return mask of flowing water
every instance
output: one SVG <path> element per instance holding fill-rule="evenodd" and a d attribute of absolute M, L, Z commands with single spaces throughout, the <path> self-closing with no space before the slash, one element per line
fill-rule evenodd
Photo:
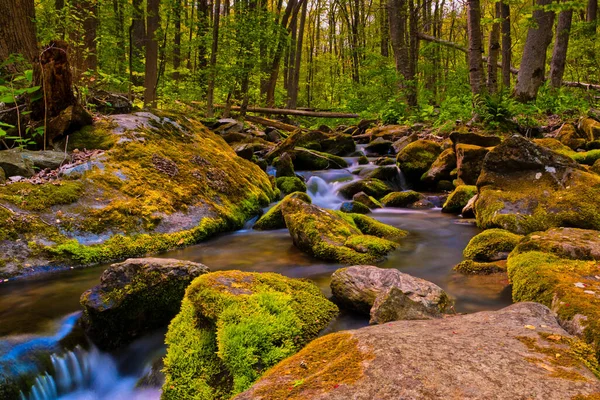
<path fill-rule="evenodd" d="M 381 221 L 408 231 L 410 235 L 404 239 L 399 249 L 395 251 L 379 266 L 396 269 L 432 281 L 446 290 L 456 301 L 456 312 L 469 312 L 498 309 L 510 304 L 510 291 L 505 275 L 477 276 L 463 276 L 452 271 L 453 266 L 462 260 L 462 251 L 468 242 L 478 231 L 474 225 L 457 217 L 442 214 L 440 209 L 416 210 L 386 208 L 374 211 L 371 215 Z M 53 355 L 51 359 L 53 369 L 39 376 L 31 392 L 22 396 L 21 400 L 42 400 L 51 399 L 86 400 L 157 399 L 160 395 L 159 388 L 136 389 L 135 384 L 149 369 L 152 361 L 164 353 L 163 331 L 140 340 L 114 354 L 103 353 L 88 345 Z M 65 271 L 38 278 L 0 284 L 0 357 L 3 342 L 20 341 L 26 343 L 43 338 L 50 340 L 65 328 L 65 315 L 80 310 L 79 297 L 87 289 L 97 284 L 105 266 Z M 165 253 L 161 257 L 184 259 L 203 263 L 213 270 L 235 269 L 260 272 L 277 272 L 290 277 L 312 279 L 328 296 L 330 276 L 340 265 L 317 260 L 301 252 L 293 245 L 287 230 L 260 232 L 251 230 L 251 222 L 242 230 L 217 237 L 197 245 Z M 352 171 L 356 166 L 356 159 L 347 159 L 354 165 L 346 169 L 304 172 L 309 194 L 316 205 L 333 209 L 338 208 L 344 200 L 336 194 L 339 187 L 349 181 L 359 179 Z M 357 328 L 368 324 L 367 317 L 344 313 L 329 327 L 328 331 Z"/>

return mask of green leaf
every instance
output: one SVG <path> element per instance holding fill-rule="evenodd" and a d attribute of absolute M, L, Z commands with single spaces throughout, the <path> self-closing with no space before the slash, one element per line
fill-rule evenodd
<path fill-rule="evenodd" d="M 15 98 L 14 97 L 12 94 L 10 95 L 6 95 L 0 96 L 0 103 L 14 103 Z"/>
<path fill-rule="evenodd" d="M 16 126 L 9 124 L 5 123 L 0 121 L 0 126 L 6 127 L 9 128 L 13 128 Z"/>

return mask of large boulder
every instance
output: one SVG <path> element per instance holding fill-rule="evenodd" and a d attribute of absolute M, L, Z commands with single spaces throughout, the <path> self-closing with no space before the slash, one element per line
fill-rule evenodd
<path fill-rule="evenodd" d="M 257 221 L 253 226 L 253 229 L 258 230 L 265 230 L 284 229 L 286 226 L 282 211 L 282 204 L 288 199 L 295 198 L 310 204 L 312 199 L 305 192 L 295 192 L 286 196 L 283 200 L 272 207 L 262 216 Z"/>
<path fill-rule="evenodd" d="M 370 316 L 370 323 L 375 324 L 398 320 L 429 319 L 438 317 L 450 307 L 452 303 L 446 293 L 438 286 L 430 282 L 401 272 L 395 269 L 385 269 L 372 266 L 363 265 L 343 268 L 334 272 L 330 285 L 335 300 L 346 307 Z"/>
<path fill-rule="evenodd" d="M 478 225 L 484 229 L 497 227 L 521 234 L 544 230 L 552 227 L 565 226 L 592 229 L 600 229 L 600 203 L 596 200 L 600 194 L 600 176 L 589 172 L 570 158 L 540 146 L 521 136 L 512 136 L 488 153 L 485 159 L 481 174 L 477 182 L 478 197 L 474 207 Z"/>
<path fill-rule="evenodd" d="M 389 253 L 399 245 L 393 241 L 405 235 L 401 230 L 378 222 L 368 217 L 358 214 L 352 214 L 338 213 L 326 210 L 298 199 L 291 198 L 282 203 L 282 211 L 286 225 L 294 243 L 299 249 L 319 259 L 347 264 L 366 264 L 380 261 Z"/>
<path fill-rule="evenodd" d="M 457 178 L 461 184 L 470 185 L 475 185 L 479 176 L 484 160 L 484 158 L 489 151 L 489 148 L 487 148 L 473 145 L 461 144 L 456 145 L 457 169 Z"/>
<path fill-rule="evenodd" d="M 172 321 L 166 336 L 167 352 L 164 371 L 166 377 L 162 395 L 164 400 L 228 398 L 246 389 L 265 371 L 280 361 L 294 354 L 323 330 L 337 314 L 338 308 L 325 298 L 317 286 L 306 280 L 291 279 L 275 273 L 249 273 L 237 271 L 225 271 L 203 275 L 193 281 L 187 290 L 179 313 Z"/>
<path fill-rule="evenodd" d="M 590 350 L 562 329 L 547 307 L 535 303 L 521 303 L 499 310 L 426 321 L 400 321 L 350 331 L 335 333 L 317 339 L 300 352 L 271 369 L 249 390 L 237 396 L 236 400 L 261 400 L 287 398 L 310 400 L 341 400 L 454 399 L 486 400 L 491 399 L 546 399 L 553 400 L 593 398 L 600 390 L 600 381 L 589 368 L 598 365 L 590 362 Z"/>
<path fill-rule="evenodd" d="M 529 251 L 540 251 L 555 254 L 564 258 L 586 260 L 600 260 L 600 232 L 593 230 L 588 230 L 573 228 L 553 228 L 542 232 L 535 232 L 526 236 L 523 240 L 519 241 L 515 249 L 515 253 L 521 253 Z"/>
<path fill-rule="evenodd" d="M 420 184 L 420 180 L 422 176 L 431 166 L 438 157 L 442 151 L 441 146 L 435 142 L 427 140 L 417 140 L 399 151 L 397 157 L 397 163 L 402 172 L 405 176 L 408 183 L 417 186 Z"/>
<path fill-rule="evenodd" d="M 95 344 L 103 349 L 115 349 L 152 330 L 166 325 L 177 313 L 186 288 L 194 278 L 209 271 L 207 267 L 198 263 L 173 259 L 139 258 L 112 265 L 104 271 L 100 278 L 100 284 L 85 292 L 81 297 L 81 303 L 85 310 L 82 320 L 85 331 Z"/>

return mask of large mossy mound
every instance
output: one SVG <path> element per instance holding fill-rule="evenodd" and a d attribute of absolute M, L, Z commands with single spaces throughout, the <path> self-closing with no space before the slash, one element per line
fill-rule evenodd
<path fill-rule="evenodd" d="M 562 325 L 569 332 L 580 337 L 593 347 L 597 358 L 600 358 L 600 287 L 599 270 L 597 261 L 574 260 L 563 258 L 554 254 L 537 251 L 510 254 L 507 265 L 509 278 L 512 285 L 512 295 L 515 302 L 534 301 L 544 304 L 551 308 L 557 313 Z"/>
<path fill-rule="evenodd" d="M 165 363 L 166 380 L 163 389 L 162 399 L 226 399 L 246 389 L 270 367 L 300 350 L 303 346 L 319 334 L 337 314 L 338 308 L 325 298 L 315 285 L 307 281 L 288 278 L 272 273 L 246 273 L 238 271 L 209 273 L 195 279 L 188 288 L 180 312 L 170 325 L 166 338 L 168 348 Z"/>
<path fill-rule="evenodd" d="M 432 141 L 424 140 L 418 140 L 411 143 L 401 150 L 397 155 L 397 162 L 398 166 L 406 178 L 408 183 L 417 187 L 420 183 L 421 177 L 426 173 L 434 162 L 442 152 L 441 146 L 439 144 Z"/>
<path fill-rule="evenodd" d="M 600 229 L 600 204 L 597 200 L 600 195 L 600 177 L 593 173 L 586 172 L 584 168 L 568 157 L 554 152 L 519 136 L 513 136 L 489 152 L 485 159 L 482 171 L 477 183 L 478 197 L 475 203 L 475 212 L 478 225 L 485 229 L 497 227 L 521 234 L 545 230 L 552 227 L 565 226 L 589 229 Z"/>
<path fill-rule="evenodd" d="M 396 228 L 381 223 L 369 217 L 359 214 L 350 214 L 326 210 L 298 199 L 291 198 L 282 203 L 282 212 L 294 244 L 301 250 L 319 259 L 346 264 L 370 264 L 380 261 L 399 245 L 395 242 L 386 238 L 396 239 L 405 236 L 405 232 Z"/>
<path fill-rule="evenodd" d="M 102 137 L 102 147 L 107 149 L 76 169 L 77 173 L 70 172 L 63 179 L 39 185 L 22 183 L 0 186 L 0 202 L 4 207 L 0 213 L 0 235 L 4 247 L 14 249 L 0 254 L 0 277 L 22 274 L 24 264 L 43 265 L 54 263 L 82 265 L 141 256 L 195 243 L 219 232 L 236 229 L 273 200 L 277 193 L 267 175 L 254 164 L 237 156 L 223 139 L 192 118 L 170 114 L 137 113 L 129 115 L 119 115 L 97 122 L 95 126 L 73 136 L 83 149 L 99 145 L 94 136 Z M 42 228 L 35 231 L 24 227 L 25 219 Z"/>
<path fill-rule="evenodd" d="M 258 230 L 267 230 L 282 229 L 286 228 L 285 221 L 282 212 L 282 204 L 288 199 L 292 198 L 296 198 L 310 204 L 311 203 L 311 199 L 309 195 L 303 192 L 295 192 L 288 195 L 280 202 L 275 205 L 270 209 L 254 224 L 253 229 Z"/>
<path fill-rule="evenodd" d="M 463 252 L 463 256 L 468 259 L 481 262 L 488 262 L 501 260 L 507 258 L 509 254 L 521 240 L 523 236 L 515 234 L 505 230 L 499 229 L 489 229 L 477 235 L 470 240 Z"/>

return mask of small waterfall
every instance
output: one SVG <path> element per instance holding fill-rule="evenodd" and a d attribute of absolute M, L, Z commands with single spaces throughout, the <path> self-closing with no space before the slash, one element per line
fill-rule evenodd
<path fill-rule="evenodd" d="M 396 167 L 398 171 L 398 175 L 400 188 L 404 191 L 404 190 L 408 190 L 409 188 L 406 182 L 406 179 L 403 173 L 399 167 L 397 165 Z"/>
<path fill-rule="evenodd" d="M 318 206 L 330 209 L 334 209 L 339 208 L 344 199 L 337 194 L 337 189 L 341 183 L 335 182 L 328 183 L 323 178 L 316 176 L 311 176 L 307 182 L 307 191 L 313 203 Z"/>
<path fill-rule="evenodd" d="M 115 360 L 108 354 L 102 353 L 93 346 L 88 352 L 78 345 L 76 348 L 61 355 L 52 354 L 51 359 L 53 370 L 52 374 L 47 372 L 37 377 L 34 384 L 27 395 L 21 392 L 20 400 L 79 400 L 96 399 L 100 400 L 135 399 L 157 399 L 161 396 L 159 389 L 136 390 L 135 385 L 139 377 L 124 377 L 120 375 Z"/>

